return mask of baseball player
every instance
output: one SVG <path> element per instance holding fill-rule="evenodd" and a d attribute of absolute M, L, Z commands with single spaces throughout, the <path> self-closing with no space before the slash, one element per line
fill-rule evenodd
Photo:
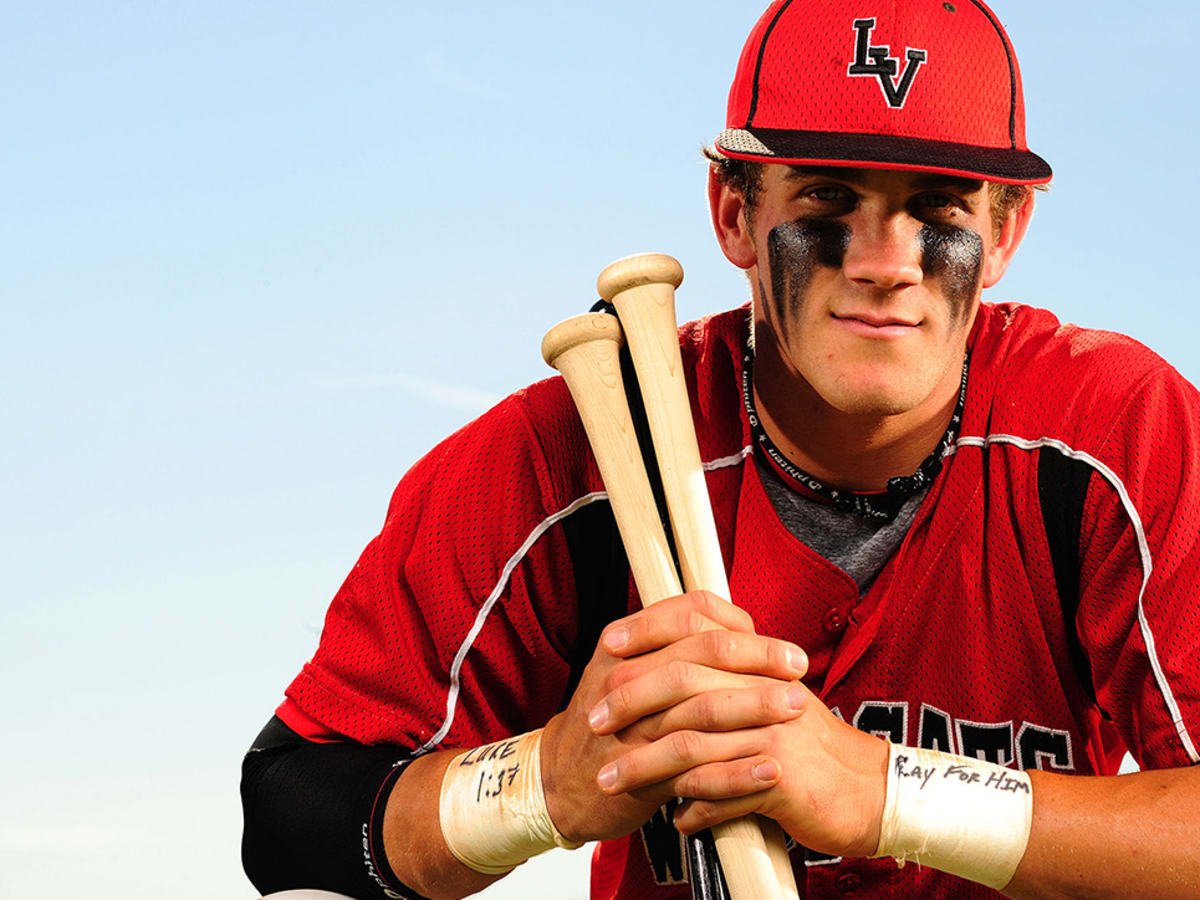
<path fill-rule="evenodd" d="M 1174 369 L 1131 339 L 1061 324 L 1043 309 L 981 303 L 981 289 L 997 284 L 1021 242 L 1050 167 L 1026 147 L 1020 73 L 1005 31 L 980 0 L 776 0 L 748 37 L 729 97 L 727 127 L 713 143 L 709 190 L 715 232 L 724 255 L 749 276 L 751 303 L 680 329 L 694 415 L 734 606 L 698 591 L 640 610 L 603 487 L 569 394 L 559 378 L 523 389 L 431 451 L 396 487 L 385 522 L 332 603 L 318 649 L 245 759 L 245 869 L 259 889 L 323 888 L 363 897 L 456 897 L 478 890 L 542 850 L 594 840 L 592 897 L 677 898 L 689 896 L 682 836 L 752 812 L 776 821 L 794 842 L 789 857 L 803 896 L 1194 896 L 1200 889 L 1200 637 L 1200 397 Z M 1115 776 L 1126 750 L 1143 771 Z"/>

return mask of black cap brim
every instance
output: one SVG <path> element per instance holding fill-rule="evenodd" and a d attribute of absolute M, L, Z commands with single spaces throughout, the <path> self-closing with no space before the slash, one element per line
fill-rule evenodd
<path fill-rule="evenodd" d="M 1054 173 L 1048 163 L 1034 152 L 1012 148 L 996 148 L 887 135 L 766 129 L 726 129 L 715 139 L 716 150 L 733 158 L 792 164 L 837 165 L 937 172 L 1010 184 L 1042 184 L 1050 181 Z"/>

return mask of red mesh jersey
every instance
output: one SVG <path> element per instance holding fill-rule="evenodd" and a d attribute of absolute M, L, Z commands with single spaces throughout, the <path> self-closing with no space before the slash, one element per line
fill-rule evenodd
<path fill-rule="evenodd" d="M 1124 337 L 1060 325 L 1047 311 L 984 304 L 971 337 L 971 371 L 962 432 L 898 552 L 862 598 L 851 578 L 798 542 L 777 519 L 748 456 L 749 431 L 738 391 L 747 311 L 742 308 L 680 329 L 697 426 L 732 592 L 763 631 L 794 641 L 809 650 L 813 666 L 806 682 L 848 722 L 893 740 L 991 759 L 1003 764 L 1080 773 L 1112 773 L 1126 746 L 1143 767 L 1181 766 L 1200 761 L 1200 609 L 1194 599 L 1200 575 L 1200 401 L 1194 388 L 1152 352 Z M 395 491 L 382 532 L 370 543 L 331 605 L 318 651 L 289 687 L 280 715 L 293 726 L 418 748 L 472 746 L 540 726 L 563 705 L 573 664 L 585 660 L 568 529 L 607 502 L 566 387 L 557 377 L 521 391 L 443 442 L 409 472 Z M 664 820 L 627 838 L 600 844 L 593 863 L 593 897 L 685 898 L 679 843 Z M 899 869 L 889 860 L 831 860 L 793 852 L 799 882 L 809 897 L 839 897 L 849 875 L 870 896 L 996 896 L 988 889 L 916 865 Z"/>

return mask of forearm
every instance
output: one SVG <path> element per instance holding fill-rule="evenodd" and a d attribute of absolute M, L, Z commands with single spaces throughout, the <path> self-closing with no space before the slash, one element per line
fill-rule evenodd
<path fill-rule="evenodd" d="M 391 868 L 403 882 L 434 900 L 462 897 L 479 891 L 503 876 L 482 874 L 467 867 L 452 854 L 446 844 L 440 824 L 439 801 L 444 774 L 448 764 L 462 751 L 442 751 L 419 758 L 410 765 L 389 798 L 384 818 L 383 842 Z"/>
<path fill-rule="evenodd" d="M 1200 768 L 1149 771 L 1110 777 L 1067 776 L 1031 771 L 1035 809 L 1028 848 L 1005 894 L 1015 898 L 1098 897 L 1192 897 L 1200 887 L 1200 829 L 1196 828 L 1200 799 Z"/>

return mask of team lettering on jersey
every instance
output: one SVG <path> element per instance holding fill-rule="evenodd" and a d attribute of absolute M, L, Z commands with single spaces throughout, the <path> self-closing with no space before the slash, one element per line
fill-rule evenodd
<path fill-rule="evenodd" d="M 910 704 L 904 701 L 862 701 L 850 724 L 858 729 L 894 743 L 957 754 L 1023 770 L 1036 769 L 1065 773 L 1075 772 L 1072 742 L 1068 731 L 1022 722 L 1018 726 L 1012 721 L 993 723 L 959 719 L 929 704 L 921 703 L 915 714 L 915 736 L 910 730 L 913 726 Z M 661 808 L 641 829 L 642 842 L 655 880 L 660 885 L 678 884 L 687 880 L 685 839 L 673 826 L 673 814 L 679 803 L 673 800 Z M 804 848 L 806 866 L 837 863 L 841 858 L 823 855 Z M 831 711 L 840 718 L 845 719 L 835 706 Z M 796 845 L 789 839 L 789 849 Z"/>

